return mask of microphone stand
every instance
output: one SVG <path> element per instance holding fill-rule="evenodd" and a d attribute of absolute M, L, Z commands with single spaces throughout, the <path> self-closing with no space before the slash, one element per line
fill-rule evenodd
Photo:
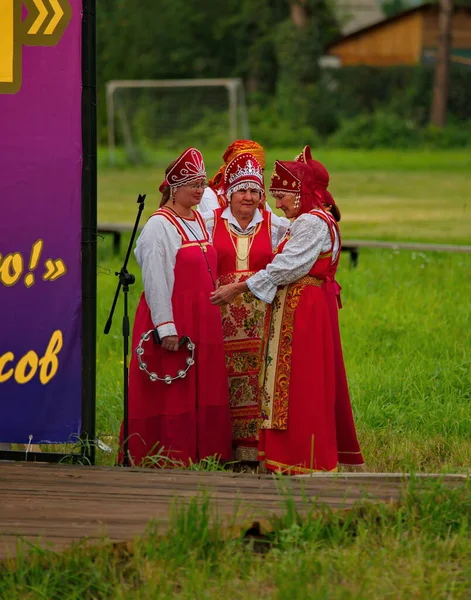
<path fill-rule="evenodd" d="M 123 265 L 120 271 L 115 273 L 118 278 L 118 283 L 108 319 L 105 326 L 104 331 L 105 335 L 108 334 L 111 328 L 113 316 L 121 288 L 123 292 L 124 306 L 122 325 L 123 345 L 123 452 L 123 466 L 129 466 L 128 440 L 129 434 L 128 419 L 128 363 L 129 335 L 130 331 L 128 309 L 128 298 L 129 286 L 135 283 L 135 277 L 127 271 L 127 266 L 143 209 L 146 196 L 139 194 L 137 201 L 138 205 L 138 211 L 131 237 Z"/>

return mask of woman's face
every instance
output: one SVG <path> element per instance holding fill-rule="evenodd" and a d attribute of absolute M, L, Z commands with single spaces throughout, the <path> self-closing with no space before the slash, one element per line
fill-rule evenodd
<path fill-rule="evenodd" d="M 236 218 L 241 217 L 252 218 L 260 203 L 261 195 L 259 191 L 255 188 L 247 188 L 249 189 L 236 191 L 231 195 L 230 204 L 232 213 Z"/>
<path fill-rule="evenodd" d="M 281 192 L 276 192 L 272 195 L 276 201 L 276 208 L 281 209 L 284 213 L 286 217 L 290 219 L 296 217 L 297 213 L 299 212 L 299 208 L 295 208 L 296 200 L 296 196 L 293 194 Z"/>
<path fill-rule="evenodd" d="M 176 188 L 174 195 L 175 202 L 186 208 L 198 205 L 200 202 L 207 184 L 206 179 L 202 178 L 191 182 L 187 185 L 183 185 Z"/>

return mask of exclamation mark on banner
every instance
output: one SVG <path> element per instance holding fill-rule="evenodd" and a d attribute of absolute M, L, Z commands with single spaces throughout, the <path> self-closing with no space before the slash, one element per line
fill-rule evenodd
<path fill-rule="evenodd" d="M 34 283 L 35 280 L 34 275 L 31 271 L 34 271 L 37 267 L 42 250 L 43 246 L 43 240 L 39 239 L 34 243 L 32 247 L 30 259 L 29 266 L 30 273 L 25 276 L 24 283 L 27 288 L 31 287 Z"/>

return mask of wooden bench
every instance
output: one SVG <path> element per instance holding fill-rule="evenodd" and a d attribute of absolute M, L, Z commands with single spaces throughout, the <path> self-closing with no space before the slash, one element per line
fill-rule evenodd
<path fill-rule="evenodd" d="M 134 225 L 127 223 L 99 223 L 97 227 L 97 232 L 99 235 L 110 234 L 113 236 L 113 253 L 116 255 L 120 253 L 121 239 L 122 234 L 127 233 L 131 233 L 133 229 Z M 138 233 L 142 230 L 143 226 L 138 227 Z"/>
<path fill-rule="evenodd" d="M 342 251 L 346 251 L 350 252 L 350 264 L 355 268 L 358 264 L 359 252 L 361 248 L 387 249 L 394 250 L 403 250 L 419 252 L 471 253 L 471 246 L 465 245 L 449 245 L 424 243 L 402 242 L 367 240 L 343 240 L 342 245 Z"/>
<path fill-rule="evenodd" d="M 420 243 L 368 240 L 343 240 L 342 245 L 342 251 L 350 253 L 350 265 L 355 268 L 358 264 L 359 256 L 359 252 L 361 248 L 368 248 L 398 250 L 406 250 L 420 252 L 442 252 L 465 253 L 471 253 L 471 246 L 465 245 L 451 245 Z M 114 254 L 119 254 L 120 250 L 122 234 L 132 232 L 133 228 L 133 224 L 123 223 L 100 223 L 98 226 L 98 234 L 111 234 L 113 237 L 113 250 Z M 139 226 L 138 231 L 142 231 L 142 226 Z"/>

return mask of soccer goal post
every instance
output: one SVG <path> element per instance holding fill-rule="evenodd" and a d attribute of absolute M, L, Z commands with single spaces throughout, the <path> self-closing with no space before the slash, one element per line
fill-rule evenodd
<path fill-rule="evenodd" d="M 127 160 L 134 163 L 145 162 L 146 153 L 160 148 L 167 150 L 191 145 L 220 148 L 239 138 L 248 139 L 250 136 L 243 81 L 237 78 L 221 79 L 145 80 L 117 80 L 109 81 L 106 86 L 106 99 L 108 142 L 108 159 L 111 166 L 117 163 L 116 151 L 118 146 L 124 148 Z"/>

